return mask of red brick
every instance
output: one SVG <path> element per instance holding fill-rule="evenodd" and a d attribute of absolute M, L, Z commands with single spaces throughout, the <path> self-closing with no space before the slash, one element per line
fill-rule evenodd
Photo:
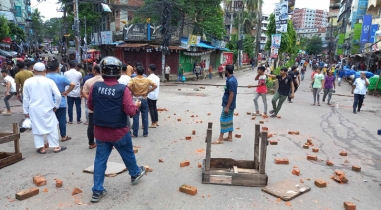
<path fill-rule="evenodd" d="M 171 118 L 171 116 L 168 116 L 168 118 Z"/>
<path fill-rule="evenodd" d="M 292 174 L 298 176 L 300 175 L 300 170 L 298 168 L 294 168 L 292 171 Z"/>
<path fill-rule="evenodd" d="M 153 169 L 148 166 L 145 166 L 147 172 L 153 172 Z"/>
<path fill-rule="evenodd" d="M 247 115 L 251 115 L 252 113 L 251 112 L 247 112 Z"/>
<path fill-rule="evenodd" d="M 261 124 L 264 124 L 264 121 L 262 120 L 258 122 Z"/>
<path fill-rule="evenodd" d="M 164 160 L 163 159 L 159 159 L 159 162 L 164 162 Z"/>
<path fill-rule="evenodd" d="M 234 113 L 234 116 L 238 116 L 240 114 L 238 113 Z"/>
<path fill-rule="evenodd" d="M 202 164 L 200 163 L 198 163 L 198 168 L 202 168 Z"/>
<path fill-rule="evenodd" d="M 342 151 L 341 153 L 340 151 L 340 156 L 347 156 L 347 152 L 346 151 Z"/>
<path fill-rule="evenodd" d="M 77 195 L 75 194 L 83 193 L 81 192 L 83 191 L 78 188 L 74 188 L 72 192 L 72 195 Z"/>
<path fill-rule="evenodd" d="M 351 202 L 344 202 L 344 206 L 345 210 L 356 210 L 356 204 L 355 204 Z"/>
<path fill-rule="evenodd" d="M 194 117 L 194 115 L 191 115 L 191 117 Z"/>
<path fill-rule="evenodd" d="M 344 183 L 347 183 L 348 181 L 348 180 L 345 175 L 346 174 L 341 174 L 343 175 L 339 175 L 340 180 Z"/>
<path fill-rule="evenodd" d="M 307 160 L 312 160 L 316 161 L 317 160 L 317 156 L 313 155 L 307 155 Z"/>
<path fill-rule="evenodd" d="M 320 188 L 323 188 L 327 186 L 327 183 L 323 180 L 315 180 L 314 184 L 316 184 L 314 185 Z"/>
<path fill-rule="evenodd" d="M 134 153 L 138 153 L 138 148 L 133 147 L 135 148 L 133 148 Z"/>
<path fill-rule="evenodd" d="M 277 145 L 278 143 L 278 141 L 276 140 L 269 140 L 270 145 Z"/>
<path fill-rule="evenodd" d="M 335 170 L 335 174 L 339 176 L 343 174 L 346 174 L 342 171 L 337 169 Z"/>
<path fill-rule="evenodd" d="M 63 185 L 63 181 L 58 179 L 55 179 L 56 183 L 56 187 L 59 188 L 61 188 Z"/>
<path fill-rule="evenodd" d="M 310 145 L 312 144 L 312 139 L 307 139 L 307 144 Z"/>
<path fill-rule="evenodd" d="M 195 135 L 196 134 L 196 130 L 192 130 L 192 135 Z"/>
<path fill-rule="evenodd" d="M 184 184 L 183 185 L 179 187 L 179 191 L 190 195 L 196 195 L 197 193 L 197 189 L 196 187 Z"/>
<path fill-rule="evenodd" d="M 361 167 L 359 166 L 353 165 L 352 168 L 353 172 L 354 171 L 360 172 L 361 171 Z"/>
<path fill-rule="evenodd" d="M 268 134 L 267 138 L 269 138 L 273 137 L 273 134 Z"/>
<path fill-rule="evenodd" d="M 295 135 L 299 135 L 300 134 L 299 131 L 295 131 Z"/>
<path fill-rule="evenodd" d="M 282 116 L 277 116 L 278 119 L 282 118 L 280 117 Z"/>
<path fill-rule="evenodd" d="M 43 192 L 48 192 L 48 188 L 44 188 Z"/>
<path fill-rule="evenodd" d="M 15 198 L 18 200 L 24 200 L 31 197 L 36 195 L 39 194 L 39 189 L 35 187 L 29 189 L 23 190 L 15 194 Z"/>
<path fill-rule="evenodd" d="M 33 179 L 33 183 L 37 186 L 43 186 L 47 184 L 47 183 L 46 179 L 42 176 L 35 176 Z"/>
<path fill-rule="evenodd" d="M 212 114 L 210 113 L 206 114 L 209 116 Z"/>
<path fill-rule="evenodd" d="M 296 133 L 293 131 L 288 131 L 288 134 L 293 135 Z"/>
<path fill-rule="evenodd" d="M 241 138 L 241 134 L 235 134 L 236 139 L 237 138 Z"/>
<path fill-rule="evenodd" d="M 178 118 L 177 121 L 181 121 L 181 118 Z"/>
<path fill-rule="evenodd" d="M 187 140 L 191 140 L 193 138 L 190 136 L 186 136 L 185 139 Z"/>
<path fill-rule="evenodd" d="M 326 162 L 326 165 L 331 166 L 333 166 L 335 164 L 329 160 Z"/>
<path fill-rule="evenodd" d="M 337 175 L 335 175 L 331 178 L 333 179 L 337 182 L 342 183 L 342 182 L 339 176 Z"/>
<path fill-rule="evenodd" d="M 262 127 L 263 132 L 264 131 L 268 131 L 268 128 L 266 127 Z"/>
<path fill-rule="evenodd" d="M 289 164 L 289 160 L 286 158 L 283 159 L 277 158 L 274 160 L 275 164 Z"/>
<path fill-rule="evenodd" d="M 304 149 L 309 149 L 309 145 L 306 144 L 304 145 L 303 146 Z"/>
<path fill-rule="evenodd" d="M 255 120 L 256 118 L 257 117 L 252 117 L 251 120 Z"/>
<path fill-rule="evenodd" d="M 318 151 L 319 153 L 319 148 L 313 148 L 312 151 L 317 153 Z"/>
<path fill-rule="evenodd" d="M 299 180 L 301 181 L 299 182 L 304 183 L 304 180 L 302 179 Z"/>
<path fill-rule="evenodd" d="M 180 167 L 183 167 L 191 165 L 189 164 L 191 163 L 187 160 L 185 161 L 184 161 L 180 163 Z"/>

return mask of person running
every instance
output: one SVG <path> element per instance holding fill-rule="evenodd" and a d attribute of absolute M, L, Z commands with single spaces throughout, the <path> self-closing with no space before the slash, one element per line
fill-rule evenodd
<path fill-rule="evenodd" d="M 356 78 L 353 84 L 352 85 L 352 89 L 351 93 L 354 94 L 353 113 L 355 114 L 360 111 L 363 104 L 364 99 L 366 94 L 367 88 L 369 85 L 370 84 L 368 79 L 366 78 L 366 74 L 365 72 L 361 72 L 360 74 L 360 78 Z M 356 109 L 357 107 L 357 111 L 356 113 Z"/>
<path fill-rule="evenodd" d="M 26 118 L 30 118 L 32 122 L 32 130 L 35 147 L 39 154 L 46 154 L 46 151 L 44 141 L 45 134 L 47 137 L 49 147 L 54 147 L 54 153 L 58 153 L 68 148 L 59 145 L 58 122 L 55 111 L 59 109 L 61 100 L 61 93 L 54 81 L 45 77 L 45 73 L 46 69 L 44 63 L 39 62 L 34 65 L 33 69 L 34 77 L 31 78 L 25 81 L 23 92 L 23 112 Z M 51 99 L 53 95 L 54 100 Z"/>
<path fill-rule="evenodd" d="M 59 108 L 55 111 L 55 114 L 59 123 L 59 128 L 61 137 L 61 141 L 67 141 L 71 139 L 73 139 L 72 138 L 66 135 L 66 126 L 67 122 L 66 117 L 66 107 L 67 105 L 66 100 L 67 102 L 66 97 L 70 91 L 71 92 L 74 89 L 75 85 L 73 82 L 71 82 L 64 76 L 59 73 L 59 63 L 56 61 L 51 61 L 50 63 L 49 61 L 46 77 L 54 81 L 62 95 L 60 104 Z M 69 87 L 66 91 L 65 88 L 66 86 L 70 86 Z"/>
<path fill-rule="evenodd" d="M 300 82 L 300 77 L 299 73 L 297 69 L 298 67 L 296 66 L 294 66 L 290 69 L 292 70 L 288 72 L 288 75 L 293 79 L 294 87 L 294 95 L 295 93 L 298 89 Z M 289 103 L 293 103 L 291 99 L 291 89 L 290 92 L 288 96 L 288 101 Z"/>
<path fill-rule="evenodd" d="M 158 118 L 157 101 L 159 97 L 160 85 L 160 79 L 159 77 L 155 75 L 156 66 L 154 64 L 150 64 L 149 67 L 148 72 L 150 73 L 148 77 L 148 79 L 149 79 L 157 85 L 157 88 L 148 94 L 147 99 L 148 97 L 148 105 L 152 123 L 149 127 L 151 128 L 155 128 L 160 125 L 158 123 Z"/>
<path fill-rule="evenodd" d="M 9 74 L 8 70 L 2 70 L 1 72 L 5 82 L 3 86 L 7 87 L 6 88 L 4 100 L 5 105 L 7 110 L 2 112 L 2 115 L 6 116 L 10 116 L 12 114 L 11 109 L 9 103 L 9 99 L 16 95 L 16 84 L 14 78 L 12 78 Z"/>
<path fill-rule="evenodd" d="M 328 94 L 328 98 L 327 105 L 331 105 L 331 104 L 332 93 L 334 92 L 336 84 L 335 83 L 335 76 L 333 76 L 333 72 L 331 71 L 329 71 L 327 75 L 324 80 L 325 80 L 324 85 L 324 91 L 323 100 L 321 101 L 325 102 L 326 97 Z"/>
<path fill-rule="evenodd" d="M 266 68 L 262 66 L 261 66 L 259 67 L 258 68 L 258 73 L 256 77 L 255 78 L 256 81 L 258 81 L 258 85 L 249 85 L 248 88 L 257 87 L 256 92 L 254 95 L 254 103 L 256 111 L 255 115 L 257 116 L 261 116 L 259 109 L 258 102 L 259 97 L 262 97 L 262 99 L 264 106 L 264 111 L 263 115 L 267 115 L 267 101 L 266 97 L 267 93 L 267 89 L 266 82 L 267 78 L 265 74 L 264 73 Z"/>
<path fill-rule="evenodd" d="M 133 133 L 132 137 L 138 137 L 139 124 L 139 120 L 140 114 L 142 115 L 143 131 L 143 136 L 146 137 L 148 136 L 148 109 L 149 111 L 148 105 L 147 96 L 150 92 L 154 91 L 157 87 L 157 85 L 151 80 L 143 76 L 144 72 L 144 67 L 142 66 L 137 66 L 136 69 L 137 75 L 134 79 L 133 77 L 128 84 L 128 88 L 129 88 L 133 96 L 133 98 L 136 102 L 137 100 L 141 101 L 141 107 L 140 105 L 138 112 L 134 115 L 130 115 L 133 116 Z"/>
<path fill-rule="evenodd" d="M 313 80 L 311 81 L 310 88 L 312 88 L 314 102 L 312 105 L 312 106 L 316 105 L 316 101 L 319 107 L 320 105 L 320 92 L 322 88 L 324 85 L 325 79 L 324 81 L 324 76 L 321 72 L 321 67 L 320 67 L 315 70 L 315 73 L 313 77 Z"/>
<path fill-rule="evenodd" d="M 105 57 L 100 61 L 100 65 L 104 82 L 96 82 L 91 88 L 89 93 L 88 102 L 89 109 L 94 111 L 94 122 L 95 128 L 94 132 L 96 140 L 97 146 L 94 163 L 94 184 L 92 190 L 93 192 L 91 202 L 95 203 L 99 202 L 106 192 L 103 186 L 108 159 L 113 147 L 117 150 L 121 157 L 128 171 L 131 178 L 131 184 L 137 184 L 141 178 L 145 175 L 146 171 L 145 166 L 137 166 L 136 158 L 133 149 L 132 139 L 127 124 L 127 115 L 133 116 L 137 113 L 140 106 L 140 101 L 133 102 L 130 90 L 124 85 L 118 83 L 117 78 L 121 75 L 122 62 L 118 59 L 114 57 Z"/>
<path fill-rule="evenodd" d="M 228 65 L 225 67 L 225 71 L 226 83 L 224 93 L 222 99 L 222 111 L 220 119 L 220 126 L 221 126 L 219 139 L 211 143 L 214 144 L 222 144 L 225 142 L 223 141 L 228 141 L 232 142 L 233 138 L 233 134 L 234 128 L 233 121 L 234 111 L 236 108 L 236 99 L 238 86 L 238 82 L 234 75 L 234 65 Z M 227 138 L 223 138 L 224 133 L 228 133 L 228 137 Z"/>
<path fill-rule="evenodd" d="M 278 86 L 279 86 L 277 91 L 274 95 L 272 99 L 272 104 L 273 108 L 274 109 L 269 112 L 271 114 L 270 117 L 275 118 L 278 114 L 281 109 L 282 105 L 287 98 L 291 89 L 291 98 L 294 98 L 294 84 L 293 79 L 289 76 L 287 74 L 288 69 L 286 67 L 282 67 L 280 71 L 280 75 L 272 75 L 268 74 L 265 76 L 278 79 Z M 277 102 L 278 100 L 278 105 L 276 104 Z"/>
<path fill-rule="evenodd" d="M 101 75 L 101 71 L 100 66 L 96 64 L 96 65 L 93 66 L 93 70 L 92 74 L 94 75 L 92 78 L 87 80 L 84 85 L 82 91 L 82 96 L 88 101 L 90 91 L 93 85 L 97 82 L 103 82 L 104 80 Z M 89 109 L 89 122 L 87 130 L 87 135 L 88 139 L 89 149 L 93 149 L 97 146 L 95 142 L 94 133 L 94 115 L 93 111 Z M 87 106 L 88 108 L 88 103 Z"/>
<path fill-rule="evenodd" d="M 201 66 L 198 64 L 197 64 L 195 69 L 196 75 L 196 80 L 198 81 L 199 80 L 199 76 L 201 72 Z"/>

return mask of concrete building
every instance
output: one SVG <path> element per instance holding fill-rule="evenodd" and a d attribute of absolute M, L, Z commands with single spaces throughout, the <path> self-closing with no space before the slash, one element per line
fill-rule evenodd
<path fill-rule="evenodd" d="M 327 28 L 306 28 L 302 29 L 295 29 L 296 32 L 298 37 L 301 38 L 311 38 L 315 36 L 317 36 L 321 38 L 322 42 L 322 47 L 325 48 L 328 46 L 327 43 L 327 38 L 326 40 L 327 34 Z"/>
<path fill-rule="evenodd" d="M 264 48 L 268 39 L 267 34 L 266 36 L 267 27 L 269 23 L 269 19 L 270 15 L 264 15 L 263 13 L 262 18 L 262 25 L 261 29 L 260 46 L 260 50 L 264 50 Z"/>
<path fill-rule="evenodd" d="M 323 10 L 313 9 L 309 9 L 305 8 L 301 9 L 295 8 L 293 16 L 292 14 L 292 19 L 294 26 L 295 29 L 308 28 L 324 28 L 328 26 L 328 12 Z"/>
<path fill-rule="evenodd" d="M 15 23 L 19 25 L 18 26 L 24 30 L 28 22 L 31 21 L 31 13 L 30 0 L 1 0 L 0 7 L 0 15 L 5 17 L 6 18 L 10 21 Z"/>
<path fill-rule="evenodd" d="M 238 18 L 237 17 L 237 13 L 238 11 L 242 11 L 244 8 L 244 1 L 242 0 L 231 0 L 230 2 L 226 1 L 223 6 L 225 15 L 224 19 L 225 19 L 226 36 L 230 38 L 231 34 L 236 33 L 237 31 L 237 29 L 233 27 L 234 23 L 234 19 Z"/>

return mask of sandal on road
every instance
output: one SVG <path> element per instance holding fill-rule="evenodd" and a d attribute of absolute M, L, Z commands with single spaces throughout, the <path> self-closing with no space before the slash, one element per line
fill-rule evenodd
<path fill-rule="evenodd" d="M 62 142 L 65 142 L 71 140 L 72 138 L 68 136 L 65 136 L 67 137 L 63 137 L 66 139 L 61 139 Z"/>
<path fill-rule="evenodd" d="M 54 153 L 58 153 L 67 149 L 68 148 L 64 146 L 60 146 L 60 149 L 58 150 L 54 150 Z"/>
<path fill-rule="evenodd" d="M 211 143 L 212 144 L 223 144 L 225 142 L 221 141 L 218 140 Z"/>
<path fill-rule="evenodd" d="M 46 151 L 41 151 L 41 147 L 40 149 L 37 149 L 37 153 L 42 154 L 46 154 Z"/>
<path fill-rule="evenodd" d="M 225 141 L 232 142 L 233 140 L 228 138 L 224 138 L 223 141 Z"/>

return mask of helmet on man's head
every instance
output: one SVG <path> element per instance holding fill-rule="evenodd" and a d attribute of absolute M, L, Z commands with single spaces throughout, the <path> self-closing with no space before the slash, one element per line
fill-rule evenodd
<path fill-rule="evenodd" d="M 107 56 L 101 60 L 99 64 L 101 69 L 101 72 L 102 76 L 109 77 L 118 77 L 121 75 L 122 65 L 123 65 L 121 61 L 117 58 L 112 56 Z"/>

